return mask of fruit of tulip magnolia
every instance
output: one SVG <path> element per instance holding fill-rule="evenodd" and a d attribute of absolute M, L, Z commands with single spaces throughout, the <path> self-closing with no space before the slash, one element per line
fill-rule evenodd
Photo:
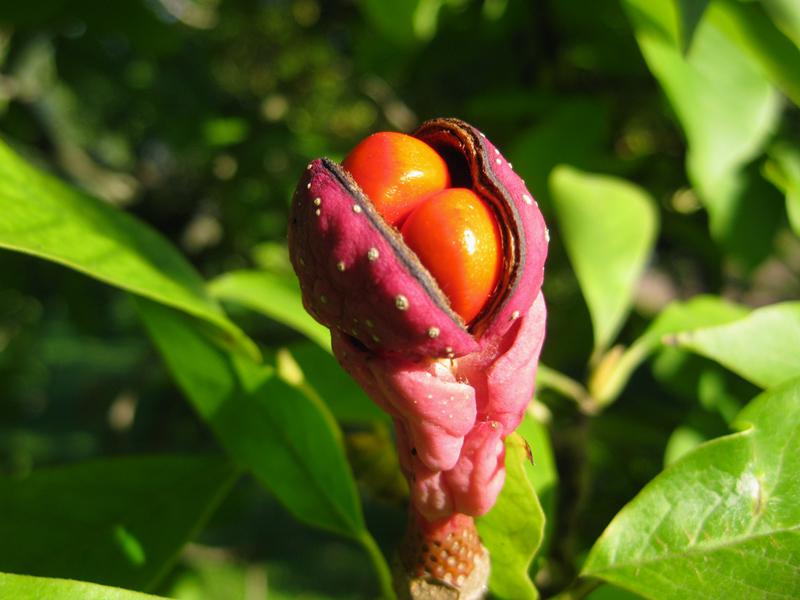
<path fill-rule="evenodd" d="M 410 573 L 460 587 L 470 576 L 480 548 L 471 518 L 488 512 L 504 484 L 504 438 L 516 429 L 532 396 L 538 358 L 544 338 L 546 309 L 541 291 L 548 234 L 539 207 L 503 155 L 476 128 L 456 119 L 433 119 L 412 134 L 413 142 L 381 142 L 364 151 L 357 147 L 342 166 L 324 158 L 311 162 L 293 197 L 289 229 L 290 256 L 300 282 L 304 305 L 312 316 L 331 329 L 333 351 L 344 368 L 394 420 L 400 463 L 411 490 L 411 525 L 404 562 Z M 429 548 L 451 547 L 458 538 L 473 539 L 478 548 L 467 561 L 447 550 L 438 561 L 416 550 L 423 545 Z M 465 227 L 484 244 L 485 257 L 475 261 L 463 248 L 446 255 L 452 235 L 463 235 Z M 413 180 L 418 155 L 424 163 L 433 165 L 430 177 Z M 463 205 L 436 198 L 456 196 Z M 487 272 L 475 274 L 475 264 Z"/>

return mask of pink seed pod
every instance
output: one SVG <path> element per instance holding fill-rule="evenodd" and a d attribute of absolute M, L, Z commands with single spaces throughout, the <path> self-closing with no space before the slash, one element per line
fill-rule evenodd
<path fill-rule="evenodd" d="M 385 222 L 350 175 L 339 165 L 325 158 L 313 161 L 301 179 L 293 198 L 289 229 L 289 255 L 300 282 L 305 307 L 314 318 L 331 329 L 333 352 L 344 368 L 394 420 L 400 463 L 411 489 L 412 521 L 439 523 L 485 514 L 493 505 L 505 481 L 503 439 L 517 427 L 532 396 L 537 362 L 544 338 L 546 310 L 541 291 L 548 240 L 547 230 L 537 203 L 501 152 L 475 128 L 457 119 L 435 119 L 422 124 L 413 136 L 427 143 L 445 159 L 454 187 L 470 188 L 492 208 L 502 236 L 503 270 L 499 283 L 480 313 L 467 325 L 454 313 L 436 281 L 404 242 L 398 231 Z"/>

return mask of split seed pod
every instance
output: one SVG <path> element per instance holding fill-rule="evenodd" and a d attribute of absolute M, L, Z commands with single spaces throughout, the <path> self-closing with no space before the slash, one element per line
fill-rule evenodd
<path fill-rule="evenodd" d="M 457 119 L 437 119 L 426 122 L 412 135 L 432 146 L 446 161 L 454 187 L 470 188 L 490 206 L 498 221 L 502 239 L 503 269 L 498 285 L 480 313 L 467 324 L 451 309 L 446 295 L 394 227 L 386 223 L 344 167 L 324 158 L 313 161 L 300 181 L 293 198 L 289 229 L 290 258 L 300 281 L 304 305 L 314 318 L 331 329 L 333 350 L 343 367 L 358 381 L 372 399 L 394 418 L 401 465 L 410 485 L 414 508 L 431 522 L 458 513 L 476 516 L 490 509 L 505 480 L 503 439 L 516 428 L 532 395 L 536 365 L 544 337 L 545 307 L 541 292 L 548 233 L 536 202 L 501 153 L 477 129 Z"/>

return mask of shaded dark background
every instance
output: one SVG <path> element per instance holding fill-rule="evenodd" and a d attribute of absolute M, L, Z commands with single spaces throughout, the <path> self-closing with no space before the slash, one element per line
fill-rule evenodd
<path fill-rule="evenodd" d="M 662 235 L 622 339 L 630 340 L 668 301 L 710 291 L 754 306 L 799 296 L 800 244 L 787 232 L 780 193 L 766 184 L 761 192 L 768 227 L 734 252 L 711 241 L 706 214 L 687 188 L 684 137 L 638 50 L 630 25 L 617 0 L 519 1 L 426 0 L 421 2 L 284 0 L 129 0 L 41 0 L 0 5 L 0 134 L 30 160 L 151 224 L 179 246 L 205 278 L 241 267 L 286 268 L 285 239 L 288 202 L 296 180 L 311 157 L 340 158 L 366 134 L 378 130 L 410 130 L 429 116 L 457 116 L 478 126 L 508 155 L 549 217 L 547 175 L 559 163 L 625 177 L 645 187 L 661 204 Z M 125 295 L 54 265 L 0 251 L 0 471 L 18 475 L 39 466 L 117 454 L 215 450 L 215 442 L 170 381 Z M 727 432 L 724 410 L 695 402 L 710 377 L 735 406 L 754 396 L 755 388 L 702 360 L 664 351 L 653 367 L 640 370 L 617 405 L 590 423 L 560 397 L 544 394 L 562 480 L 555 539 L 538 580 L 545 590 L 558 588 L 574 574 L 585 551 L 617 510 L 662 468 L 666 443 L 677 426 L 689 424 L 708 438 Z M 269 598 L 362 597 L 375 587 L 358 548 L 295 523 L 263 490 L 247 479 L 238 485 L 198 542 L 187 549 L 159 592 L 183 598 Z M 555 230 L 545 287 L 552 314 L 543 361 L 578 378 L 584 377 L 592 343 L 589 316 Z M 403 529 L 402 505 L 365 488 L 367 519 L 382 545 L 390 549 Z M 259 342 L 276 349 L 298 335 L 269 320 L 233 308 L 232 313 Z M 796 110 L 782 124 L 789 133 L 800 129 Z"/>

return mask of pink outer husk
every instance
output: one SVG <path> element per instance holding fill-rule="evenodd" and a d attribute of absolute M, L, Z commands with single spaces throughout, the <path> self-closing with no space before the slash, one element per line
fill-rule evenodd
<path fill-rule="evenodd" d="M 468 329 L 454 313 L 434 280 L 395 230 L 384 222 L 349 175 L 326 159 L 314 161 L 299 184 L 293 200 L 289 234 L 290 257 L 300 280 L 304 304 L 314 318 L 331 328 L 333 351 L 345 369 L 395 421 L 400 464 L 410 484 L 413 505 L 424 518 L 433 521 L 458 513 L 477 516 L 489 511 L 505 481 L 503 439 L 517 427 L 532 395 L 537 362 L 544 338 L 546 309 L 541 289 L 547 246 L 546 228 L 536 202 L 499 151 L 479 132 L 461 121 L 440 119 L 424 123 L 415 135 L 439 151 L 479 195 L 492 205 L 504 232 L 505 272 L 500 291 Z"/>
<path fill-rule="evenodd" d="M 485 346 L 481 351 L 458 359 L 400 362 L 390 357 L 381 357 L 359 348 L 344 335 L 333 333 L 333 349 L 343 366 L 379 405 L 394 418 L 401 466 L 410 484 L 412 501 L 419 512 L 430 520 L 441 519 L 453 513 L 462 513 L 475 516 L 483 514 L 491 508 L 504 482 L 504 438 L 517 428 L 532 395 L 537 362 L 544 338 L 545 304 L 540 294 L 527 314 L 521 318 L 494 344 Z"/>

